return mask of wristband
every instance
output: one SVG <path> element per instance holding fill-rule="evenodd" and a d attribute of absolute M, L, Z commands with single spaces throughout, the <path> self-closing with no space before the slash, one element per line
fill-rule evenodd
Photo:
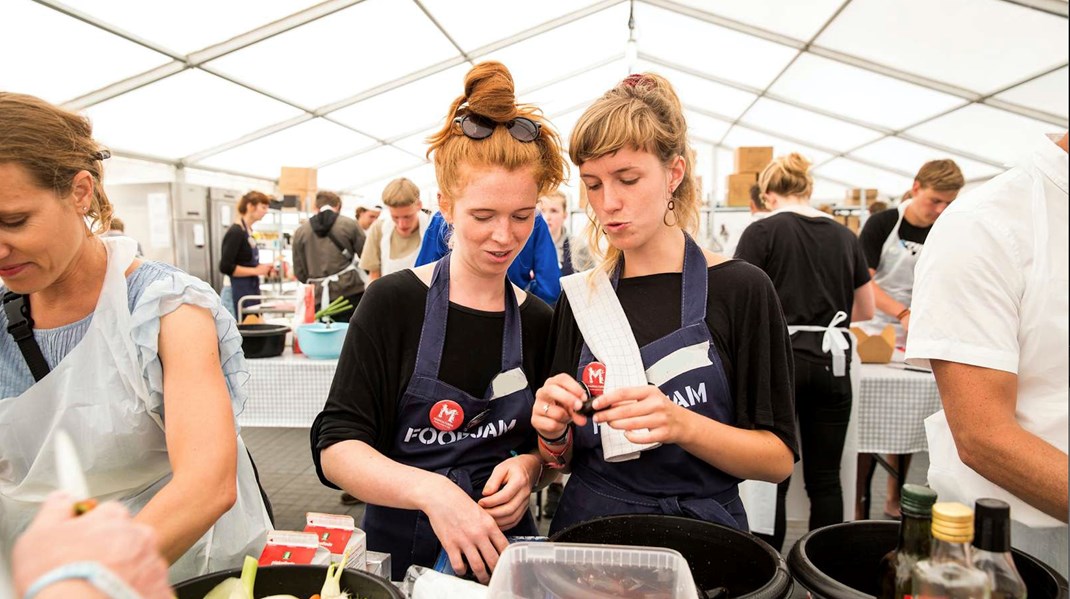
<path fill-rule="evenodd" d="M 540 435 L 538 441 L 541 449 L 547 453 L 553 458 L 553 462 L 547 462 L 545 466 L 554 469 L 559 469 L 566 466 L 566 462 L 562 456 L 570 450 L 572 443 L 572 427 L 570 426 L 566 429 L 565 436 L 565 442 L 560 448 L 555 450 L 548 445 Z"/>
<path fill-rule="evenodd" d="M 571 430 L 571 424 L 569 424 L 563 433 L 557 437 L 553 438 L 548 438 L 537 432 L 539 439 L 543 441 L 547 445 L 559 445 L 565 442 L 568 437 Z"/>
<path fill-rule="evenodd" d="M 909 308 L 905 308 L 896 316 L 897 320 L 902 321 L 903 318 L 910 314 L 910 308 L 908 307 Z"/>
<path fill-rule="evenodd" d="M 97 562 L 84 561 L 69 563 L 58 567 L 44 574 L 31 584 L 23 599 L 33 599 L 47 587 L 56 583 L 69 580 L 81 580 L 88 583 L 112 599 L 139 599 L 140 595 L 133 590 L 115 574 Z"/>

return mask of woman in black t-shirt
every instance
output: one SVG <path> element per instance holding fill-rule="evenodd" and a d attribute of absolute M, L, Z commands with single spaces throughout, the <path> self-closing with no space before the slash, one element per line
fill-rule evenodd
<path fill-rule="evenodd" d="M 516 105 L 512 76 L 500 62 L 485 62 L 472 67 L 465 80 L 465 93 L 452 103 L 443 128 L 430 139 L 439 188 L 439 208 L 453 228 L 453 251 L 435 263 L 390 274 L 369 285 L 351 321 L 330 394 L 311 431 L 312 452 L 322 482 L 339 487 L 367 503 L 363 525 L 369 549 L 392 554 L 392 579 L 400 580 L 411 563 L 432 567 L 443 550 L 456 573 L 464 574 L 468 568 L 485 583 L 510 535 L 538 534 L 528 510 L 529 495 L 543 472 L 530 421 L 533 393 L 545 380 L 543 358 L 552 312 L 543 301 L 512 286 L 505 274 L 531 234 L 539 195 L 554 190 L 562 181 L 565 167 L 557 137 L 532 107 Z"/>
<path fill-rule="evenodd" d="M 795 404 L 798 417 L 805 484 L 811 507 L 809 523 L 810 530 L 843 521 L 843 501 L 840 480 L 840 463 L 851 409 L 852 393 L 848 370 L 851 357 L 849 323 L 873 317 L 874 300 L 866 261 L 857 238 L 850 230 L 809 205 L 812 183 L 807 159 L 793 153 L 768 165 L 759 177 L 760 192 L 772 214 L 743 230 L 735 255 L 767 272 L 777 290 L 791 336 L 795 367 Z M 785 534 L 785 499 L 791 478 L 778 485 L 775 533 L 768 541 L 779 551 Z"/>
<path fill-rule="evenodd" d="M 235 319 L 242 320 L 239 311 L 240 301 L 244 296 L 260 295 L 260 277 L 270 275 L 274 270 L 273 264 L 261 264 L 259 260 L 259 251 L 251 232 L 251 227 L 265 216 L 270 206 L 270 198 L 261 192 L 251 191 L 242 196 L 237 206 L 239 219 L 225 233 L 221 243 L 219 270 L 230 278 Z M 258 305 L 258 301 L 245 302 L 247 307 Z"/>
<path fill-rule="evenodd" d="M 743 262 L 731 261 L 699 247 L 687 233 L 697 228 L 699 199 L 693 176 L 686 124 L 678 97 L 665 78 L 648 73 L 628 77 L 587 109 L 572 132 L 569 151 L 587 191 L 591 217 L 608 243 L 608 252 L 596 270 L 561 279 L 565 290 L 555 310 L 553 376 L 539 392 L 532 416 L 545 460 L 571 466 L 571 474 L 551 525 L 551 533 L 592 517 L 628 514 L 666 514 L 695 518 L 747 530 L 747 517 L 737 490 L 739 481 L 750 478 L 778 482 L 790 474 L 794 459 L 794 415 L 792 406 L 790 345 L 774 290 L 765 274 Z M 577 380 L 585 380 L 595 396 L 602 382 L 606 392 L 593 401 L 594 417 L 579 414 L 586 393 Z M 642 447 L 632 448 L 633 459 L 620 461 L 621 437 Z M 591 303 L 588 289 L 596 290 L 599 299 Z M 591 245 L 594 256 L 600 253 L 597 238 Z M 634 348 L 627 357 L 617 348 Z"/>

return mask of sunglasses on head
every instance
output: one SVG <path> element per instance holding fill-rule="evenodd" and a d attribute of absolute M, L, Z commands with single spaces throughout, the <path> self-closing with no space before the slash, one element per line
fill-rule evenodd
<path fill-rule="evenodd" d="M 492 135 L 495 128 L 499 126 L 505 126 L 510 134 L 515 140 L 525 143 L 533 142 L 539 137 L 542 125 L 526 117 L 519 117 L 504 123 L 499 123 L 478 115 L 469 114 L 469 115 L 455 117 L 453 122 L 460 125 L 462 133 L 470 139 L 479 140 L 485 139 Z"/>

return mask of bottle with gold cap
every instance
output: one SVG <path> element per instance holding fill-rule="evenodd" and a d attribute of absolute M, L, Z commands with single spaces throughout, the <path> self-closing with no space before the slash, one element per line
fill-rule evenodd
<path fill-rule="evenodd" d="M 936 492 L 925 486 L 910 484 L 903 484 L 901 494 L 901 510 L 902 516 L 897 547 L 884 556 L 879 566 L 881 579 L 881 599 L 903 599 L 912 595 L 912 568 L 919 561 L 929 557 L 931 550 L 931 533 L 932 505 L 936 502 L 937 496 Z"/>
<path fill-rule="evenodd" d="M 972 566 L 971 543 L 973 536 L 973 510 L 959 503 L 943 502 L 932 505 L 932 537 L 930 557 L 917 563 L 914 567 L 912 575 L 912 587 L 914 599 L 990 599 L 990 584 L 988 574 Z"/>

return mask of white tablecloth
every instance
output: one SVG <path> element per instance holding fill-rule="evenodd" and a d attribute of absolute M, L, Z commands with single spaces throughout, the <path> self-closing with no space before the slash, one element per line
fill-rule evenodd
<path fill-rule="evenodd" d="M 338 360 L 314 360 L 302 355 L 293 355 L 289 347 L 281 357 L 247 360 L 251 377 L 245 386 L 247 400 L 244 410 L 238 417 L 240 426 L 261 427 L 282 427 L 309 428 L 323 407 L 332 383 Z"/>

